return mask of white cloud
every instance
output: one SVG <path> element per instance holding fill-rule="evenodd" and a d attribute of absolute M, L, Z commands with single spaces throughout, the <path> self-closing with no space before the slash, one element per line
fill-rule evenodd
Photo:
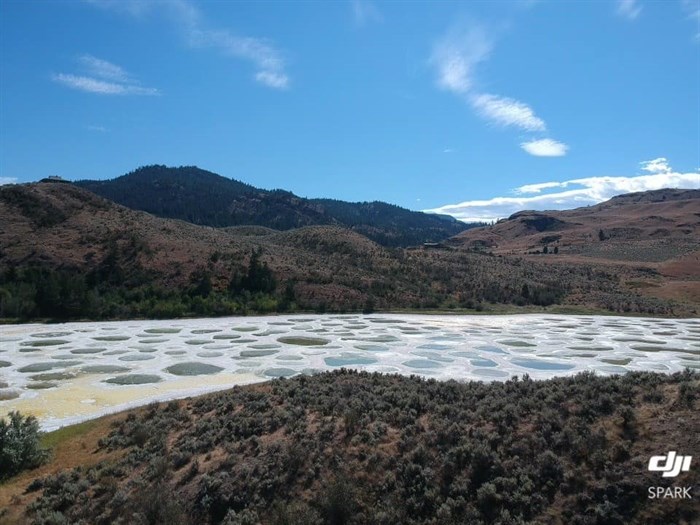
<path fill-rule="evenodd" d="M 637 18 L 641 12 L 642 8 L 638 3 L 637 0 L 617 0 L 617 6 L 616 10 L 617 14 L 621 16 L 630 20 L 633 20 Z"/>
<path fill-rule="evenodd" d="M 444 148 L 442 152 L 446 154 L 453 153 L 455 150 L 451 148 Z"/>
<path fill-rule="evenodd" d="M 0 177 L 0 185 L 15 184 L 19 180 L 15 177 Z"/>
<path fill-rule="evenodd" d="M 514 99 L 488 94 L 480 94 L 472 97 L 471 100 L 472 105 L 481 116 L 499 125 L 517 127 L 529 131 L 542 131 L 546 129 L 544 121 L 535 115 L 534 111 L 527 105 Z"/>
<path fill-rule="evenodd" d="M 497 125 L 518 128 L 530 132 L 543 131 L 547 129 L 545 121 L 536 115 L 533 109 L 527 104 L 516 99 L 483 92 L 476 87 L 475 71 L 477 66 L 488 59 L 493 49 L 493 39 L 483 26 L 472 25 L 466 28 L 453 28 L 434 45 L 430 61 L 436 72 L 438 87 L 459 96 L 470 105 L 479 116 Z M 568 147 L 561 143 L 548 139 L 523 143 L 522 147 L 531 154 L 541 156 L 560 156 L 565 154 Z"/>
<path fill-rule="evenodd" d="M 561 187 L 563 183 L 557 182 L 547 182 L 543 183 L 538 183 L 526 185 L 516 188 L 514 191 L 519 194 L 523 194 L 540 193 L 544 189 L 548 189 L 552 188 Z"/>
<path fill-rule="evenodd" d="M 289 78 L 285 72 L 285 63 L 279 51 L 266 40 L 248 37 L 241 37 L 226 31 L 216 31 L 193 29 L 189 34 L 189 43 L 195 47 L 208 47 L 217 48 L 227 55 L 252 62 L 257 70 L 254 77 L 256 81 L 272 88 L 283 89 L 289 87 Z"/>
<path fill-rule="evenodd" d="M 457 94 L 465 94 L 472 88 L 474 71 L 477 64 L 486 60 L 492 51 L 492 42 L 484 29 L 479 26 L 472 26 L 465 31 L 454 29 L 437 42 L 432 53 L 431 62 L 437 70 L 438 78 L 438 85 L 442 88 Z"/>
<path fill-rule="evenodd" d="M 123 83 L 130 83 L 132 80 L 127 72 L 121 67 L 108 61 L 86 54 L 79 57 L 79 61 L 84 65 L 90 75 L 98 77 L 107 80 Z"/>
<path fill-rule="evenodd" d="M 657 164 L 658 171 L 644 175 L 626 176 L 602 176 L 568 180 L 561 182 L 545 182 L 524 185 L 514 190 L 516 197 L 497 197 L 485 200 L 476 200 L 447 205 L 424 211 L 434 213 L 447 214 L 466 222 L 491 221 L 510 216 L 519 210 L 560 210 L 596 204 L 620 194 L 670 188 L 700 189 L 700 172 L 676 172 L 671 169 L 665 170 L 668 164 Z M 548 193 L 542 190 L 562 190 Z M 641 163 L 649 168 L 654 164 Z"/>
<path fill-rule="evenodd" d="M 668 163 L 667 159 L 663 157 L 658 158 L 640 163 L 641 170 L 652 173 L 668 173 L 672 172 L 672 170 Z"/>
<path fill-rule="evenodd" d="M 52 80 L 73 89 L 96 94 L 105 95 L 160 95 L 159 91 L 155 88 L 146 88 L 136 85 L 115 83 L 89 77 L 61 73 L 52 75 Z"/>
<path fill-rule="evenodd" d="M 103 133 L 107 132 L 109 130 L 105 127 L 100 125 L 89 125 L 85 127 L 88 129 L 88 130 Z"/>
<path fill-rule="evenodd" d="M 288 77 L 284 74 L 278 73 L 271 71 L 261 71 L 256 74 L 255 79 L 259 82 L 272 88 L 280 89 L 284 89 L 288 87 L 289 81 Z"/>
<path fill-rule="evenodd" d="M 203 17 L 196 4 L 187 0 L 85 0 L 89 3 L 98 7 L 140 18 L 151 13 L 161 13 L 179 28 L 187 44 L 193 47 L 218 49 L 226 55 L 252 63 L 255 69 L 253 79 L 264 86 L 275 89 L 287 89 L 291 82 L 286 71 L 286 64 L 281 52 L 265 39 L 237 35 L 227 30 L 213 29 L 205 25 Z"/>
<path fill-rule="evenodd" d="M 383 21 L 383 16 L 377 7 L 371 2 L 364 0 L 353 0 L 351 5 L 355 22 L 358 26 L 364 26 L 370 23 L 378 23 Z"/>
<path fill-rule="evenodd" d="M 541 139 L 522 143 L 521 144 L 522 149 L 531 155 L 535 156 L 554 157 L 562 156 L 566 155 L 568 148 L 566 144 L 550 139 Z"/>

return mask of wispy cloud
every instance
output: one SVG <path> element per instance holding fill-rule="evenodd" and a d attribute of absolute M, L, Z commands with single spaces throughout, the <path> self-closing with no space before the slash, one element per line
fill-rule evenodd
<path fill-rule="evenodd" d="M 19 180 L 15 177 L 0 177 L 0 185 L 15 184 Z"/>
<path fill-rule="evenodd" d="M 642 7 L 638 4 L 637 0 L 617 0 L 616 13 L 620 16 L 628 19 L 629 20 L 634 20 L 638 17 L 642 10 Z"/>
<path fill-rule="evenodd" d="M 109 130 L 105 127 L 100 125 L 89 125 L 85 127 L 90 131 L 92 131 L 101 133 L 105 133 Z"/>
<path fill-rule="evenodd" d="M 459 28 L 453 28 L 435 44 L 430 61 L 435 68 L 438 76 L 437 80 L 440 87 L 459 95 L 465 95 L 473 88 L 475 67 L 488 58 L 492 50 L 493 44 L 485 29 L 477 25 L 472 25 L 465 29 Z"/>
<path fill-rule="evenodd" d="M 95 94 L 106 95 L 158 95 L 161 93 L 155 88 L 146 88 L 136 85 L 115 83 L 101 80 L 89 77 L 61 73 L 52 75 L 52 80 L 73 89 Z"/>
<path fill-rule="evenodd" d="M 490 94 L 480 94 L 472 97 L 471 102 L 478 113 L 483 117 L 499 125 L 517 127 L 529 131 L 544 131 L 546 128 L 545 122 L 540 118 L 536 116 L 533 110 L 527 105 L 519 101 L 510 98 L 497 96 Z"/>
<path fill-rule="evenodd" d="M 217 31 L 194 29 L 189 32 L 189 44 L 195 47 L 206 47 L 217 48 L 225 54 L 237 58 L 247 60 L 254 64 L 256 71 L 254 78 L 258 82 L 272 88 L 283 89 L 288 88 L 290 80 L 285 71 L 285 63 L 279 51 L 268 41 L 256 38 L 236 36 L 227 31 Z"/>
<path fill-rule="evenodd" d="M 53 74 L 50 78 L 54 81 L 70 88 L 86 92 L 103 95 L 140 95 L 152 96 L 161 94 L 158 89 L 143 87 L 130 75 L 122 67 L 108 61 L 86 54 L 77 58 L 78 62 L 82 65 L 87 75 L 79 75 L 64 73 Z"/>
<path fill-rule="evenodd" d="M 488 60 L 494 47 L 492 35 L 482 26 L 475 23 L 466 27 L 455 27 L 437 41 L 433 48 L 430 61 L 436 72 L 438 87 L 460 97 L 482 118 L 496 125 L 516 128 L 530 132 L 544 132 L 547 128 L 545 121 L 537 115 L 532 107 L 521 101 L 512 98 L 484 92 L 477 87 L 476 70 L 478 65 Z M 565 144 L 549 139 L 527 141 L 522 146 L 525 151 L 535 156 L 553 156 L 553 145 L 558 145 L 557 156 L 564 155 L 568 148 Z"/>
<path fill-rule="evenodd" d="M 521 148 L 533 156 L 557 157 L 566 155 L 569 146 L 551 139 L 541 139 L 539 140 L 534 140 L 527 142 L 521 143 Z"/>
<path fill-rule="evenodd" d="M 369 1 L 365 0 L 353 0 L 351 3 L 354 20 L 357 25 L 361 27 L 365 26 L 371 23 L 378 23 L 383 21 L 383 16 L 377 7 Z"/>
<path fill-rule="evenodd" d="M 677 188 L 700 189 L 700 172 L 675 172 L 664 158 L 641 163 L 641 169 L 648 174 L 628 176 L 602 176 L 574 179 L 561 182 L 546 182 L 523 185 L 513 190 L 514 196 L 504 196 L 483 200 L 472 200 L 424 211 L 434 213 L 447 214 L 466 222 L 491 221 L 510 216 L 515 212 L 527 209 L 536 210 L 561 210 L 600 203 L 619 194 L 668 188 Z"/>
<path fill-rule="evenodd" d="M 692 39 L 696 42 L 700 42 L 700 0 L 682 0 L 681 3 L 682 8 L 685 13 L 687 18 L 695 24 L 695 32 Z"/>
<path fill-rule="evenodd" d="M 227 56 L 252 63 L 255 71 L 251 77 L 257 82 L 267 87 L 280 90 L 290 87 L 290 78 L 286 71 L 286 62 L 281 51 L 276 48 L 270 40 L 240 35 L 225 29 L 216 29 L 207 25 L 202 14 L 195 3 L 185 0 L 85 0 L 89 3 L 98 7 L 138 18 L 154 13 L 162 15 L 179 29 L 187 45 L 197 48 L 209 48 L 218 50 Z"/>
<path fill-rule="evenodd" d="M 108 61 L 86 54 L 78 58 L 79 62 L 86 68 L 89 74 L 104 79 L 122 83 L 131 83 L 133 81 L 127 72 L 121 67 Z"/>

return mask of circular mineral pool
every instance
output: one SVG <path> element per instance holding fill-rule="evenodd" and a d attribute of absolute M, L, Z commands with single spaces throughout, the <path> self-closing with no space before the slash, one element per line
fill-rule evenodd
<path fill-rule="evenodd" d="M 130 354 L 119 357 L 118 359 L 122 361 L 144 361 L 148 360 L 155 359 L 155 355 L 145 354 L 140 353 L 138 354 Z"/>
<path fill-rule="evenodd" d="M 403 365 L 411 368 L 441 368 L 443 365 L 439 362 L 428 359 L 414 359 L 402 363 Z"/>
<path fill-rule="evenodd" d="M 356 344 L 358 345 L 354 345 L 354 348 L 361 350 L 376 352 L 384 351 L 388 351 L 390 349 L 382 345 L 376 344 Z"/>
<path fill-rule="evenodd" d="M 330 341 L 326 339 L 314 337 L 290 336 L 288 337 L 282 337 L 277 339 L 277 341 L 287 344 L 291 345 L 310 346 L 320 346 L 328 344 Z"/>
<path fill-rule="evenodd" d="M 472 374 L 478 376 L 483 377 L 500 378 L 507 377 L 510 375 L 504 371 L 491 368 L 476 368 L 471 371 Z"/>
<path fill-rule="evenodd" d="M 253 357 L 260 357 L 264 356 L 273 355 L 279 353 L 279 350 L 275 350 L 271 349 L 270 350 L 260 349 L 254 349 L 252 350 L 242 350 L 240 353 L 240 357 L 244 358 Z"/>
<path fill-rule="evenodd" d="M 514 347 L 524 347 L 522 348 L 531 347 L 536 347 L 536 345 L 528 342 L 517 340 L 501 340 L 503 341 L 498 341 L 498 343 L 509 346 Z"/>
<path fill-rule="evenodd" d="M 576 367 L 573 365 L 569 364 L 533 359 L 526 359 L 515 358 L 511 362 L 516 365 L 527 368 L 538 370 L 570 370 Z"/>
<path fill-rule="evenodd" d="M 126 372 L 130 371 L 130 368 L 116 365 L 89 365 L 81 368 L 81 371 L 88 374 L 92 373 L 96 374 L 109 373 L 119 373 Z"/>
<path fill-rule="evenodd" d="M 154 334 L 176 334 L 180 332 L 182 328 L 148 328 L 150 329 L 145 329 L 144 332 Z"/>
<path fill-rule="evenodd" d="M 0 389 L 0 401 L 7 400 L 15 399 L 19 397 L 20 393 L 16 390 L 12 390 Z"/>
<path fill-rule="evenodd" d="M 56 338 L 65 337 L 71 335 L 71 332 L 44 332 L 46 333 L 31 334 L 30 337 L 39 338 Z"/>
<path fill-rule="evenodd" d="M 35 363 L 27 365 L 18 369 L 19 372 L 24 373 L 29 373 L 42 372 L 50 370 L 57 368 L 62 368 L 81 364 L 81 361 L 63 361 L 59 362 L 51 362 Z"/>
<path fill-rule="evenodd" d="M 323 359 L 328 366 L 338 367 L 356 365 L 369 365 L 377 362 L 377 359 L 372 358 L 357 354 L 344 353 L 339 356 L 333 357 L 327 357 Z"/>
<path fill-rule="evenodd" d="M 156 383 L 163 381 L 161 377 L 157 375 L 147 374 L 129 374 L 112 377 L 103 381 L 106 383 L 121 385 L 138 385 Z"/>
<path fill-rule="evenodd" d="M 80 349 L 76 349 L 70 350 L 70 353 L 79 355 L 86 354 L 95 354 L 103 352 L 107 349 L 104 348 L 78 348 Z"/>
<path fill-rule="evenodd" d="M 496 367 L 497 363 L 491 360 L 487 359 L 473 359 L 470 361 L 473 366 L 478 367 Z"/>
<path fill-rule="evenodd" d="M 49 372 L 35 375 L 29 377 L 29 379 L 36 381 L 51 381 L 72 379 L 76 377 L 75 373 L 65 372 Z"/>
<path fill-rule="evenodd" d="M 197 355 L 198 357 L 207 358 L 213 358 L 222 356 L 223 354 L 222 352 L 212 351 L 201 351 L 203 352 L 198 352 Z"/>
<path fill-rule="evenodd" d="M 29 347 L 39 347 L 56 346 L 66 344 L 70 341 L 59 339 L 43 339 L 45 340 L 31 341 L 25 341 L 20 343 L 20 346 Z"/>
<path fill-rule="evenodd" d="M 271 377 L 289 377 L 298 374 L 299 372 L 295 370 L 287 368 L 271 368 L 264 371 L 264 375 Z"/>
<path fill-rule="evenodd" d="M 184 376 L 207 375 L 216 374 L 224 369 L 221 367 L 209 364 L 196 362 L 186 362 L 172 365 L 166 368 L 166 371 L 174 375 Z"/>
<path fill-rule="evenodd" d="M 35 390 L 39 390 L 53 388 L 57 386 L 57 384 L 56 383 L 46 382 L 34 382 L 26 385 L 27 390 L 28 389 Z"/>

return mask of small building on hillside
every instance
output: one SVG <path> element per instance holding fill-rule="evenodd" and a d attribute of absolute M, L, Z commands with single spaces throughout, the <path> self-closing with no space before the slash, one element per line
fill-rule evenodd
<path fill-rule="evenodd" d="M 59 183 L 68 183 L 71 181 L 66 180 L 61 177 L 57 175 L 51 175 L 41 180 L 40 182 Z"/>

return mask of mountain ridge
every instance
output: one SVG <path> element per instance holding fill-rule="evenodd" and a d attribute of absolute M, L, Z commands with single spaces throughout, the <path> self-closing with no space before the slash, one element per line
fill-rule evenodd
<path fill-rule="evenodd" d="M 173 168 L 160 165 L 142 167 L 122 176 L 106 181 L 78 180 L 74 184 L 130 208 L 145 211 L 161 217 L 185 220 L 195 224 L 217 227 L 253 225 L 283 230 L 312 225 L 336 225 L 350 228 L 385 246 L 409 246 L 431 241 L 441 241 L 473 226 L 438 216 L 409 210 L 395 205 L 378 201 L 352 203 L 334 199 L 304 198 L 282 189 L 266 190 L 192 166 Z"/>

